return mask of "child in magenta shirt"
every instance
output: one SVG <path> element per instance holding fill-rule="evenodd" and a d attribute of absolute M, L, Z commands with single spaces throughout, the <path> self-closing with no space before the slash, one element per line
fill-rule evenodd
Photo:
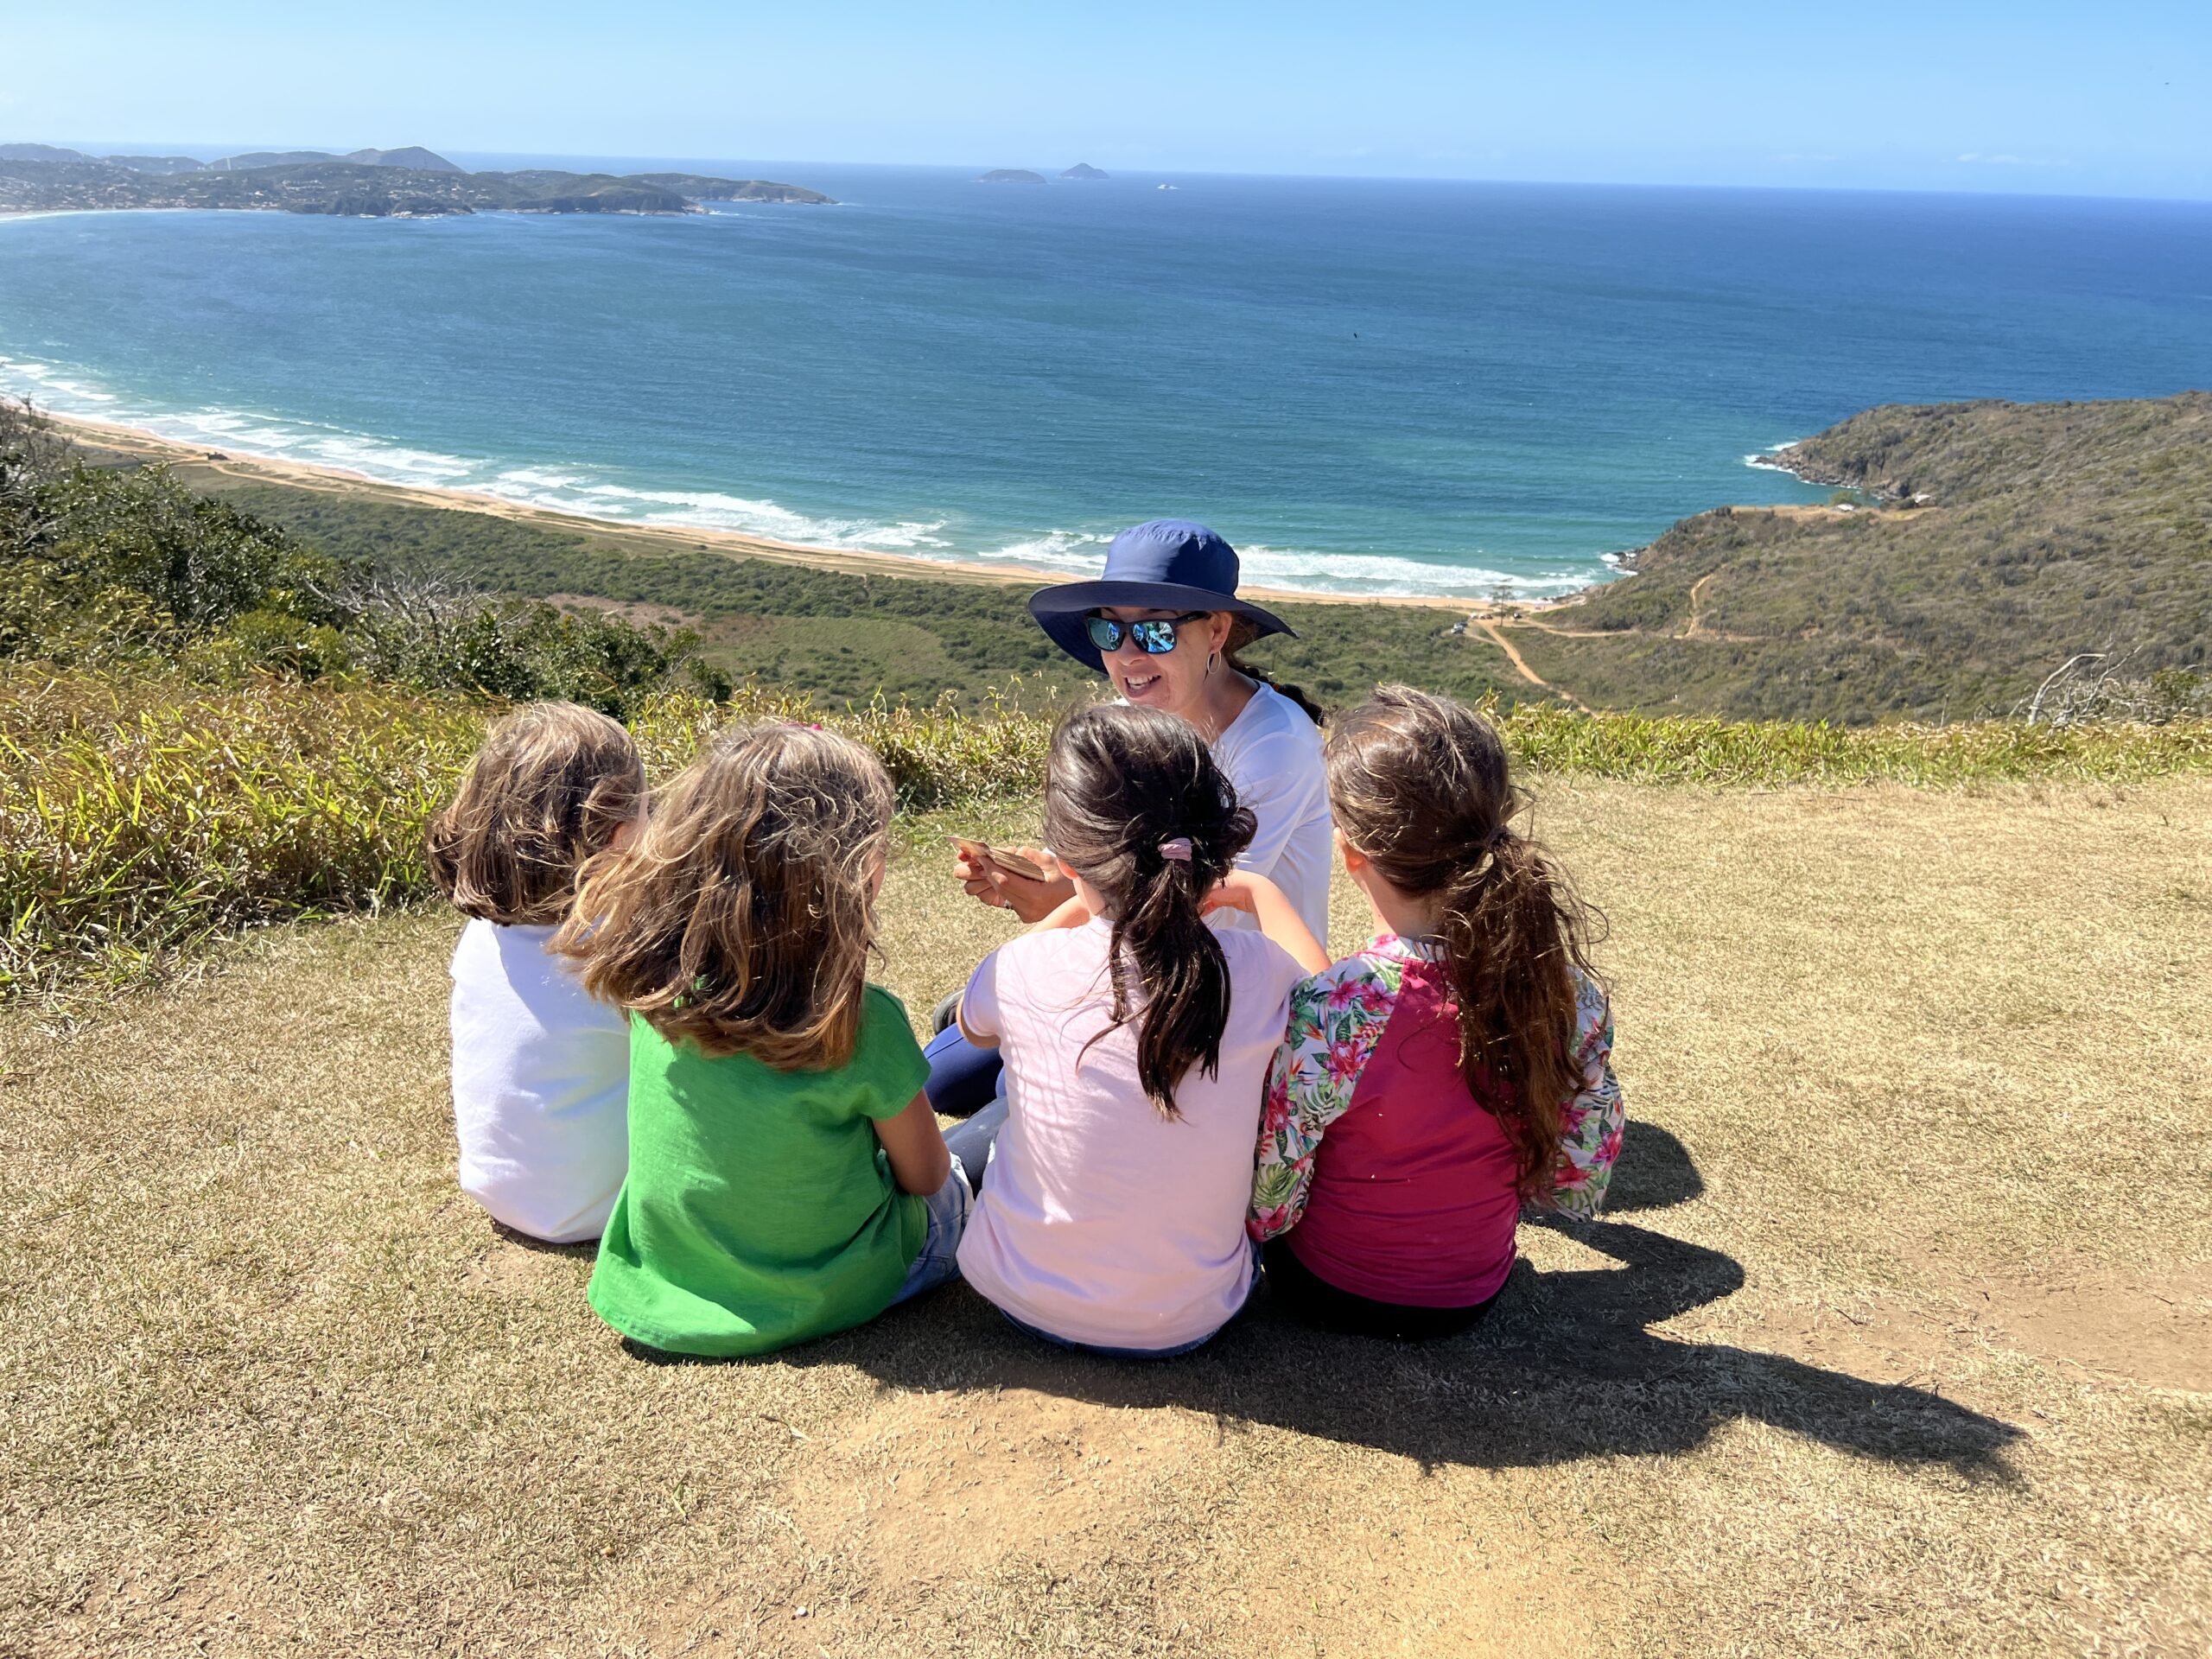
<path fill-rule="evenodd" d="M 1485 1313 L 1510 1272 L 1522 1204 L 1585 1217 L 1597 1212 L 1621 1141 L 1623 1102 L 1610 1065 L 1612 1034 L 1608 1001 L 1587 967 L 1584 914 L 1560 872 L 1509 823 L 1522 806 L 1497 734 L 1479 715 L 1452 700 L 1387 686 L 1336 723 L 1326 743 L 1331 797 L 1344 867 L 1366 896 L 1382 931 L 1365 949 L 1300 984 L 1292 995 L 1289 1029 L 1270 1071 L 1249 1228 L 1268 1246 L 1268 1281 L 1295 1313 L 1337 1328 L 1414 1339 L 1463 1330 Z"/>
<path fill-rule="evenodd" d="M 1152 709 L 1102 705 L 1072 715 L 1056 733 L 1047 768 L 1046 836 L 1077 895 L 1035 929 L 986 957 L 964 991 L 957 1019 L 969 1041 L 1001 1050 L 1003 1098 L 952 1134 L 953 1151 L 983 1179 L 976 1211 L 958 1249 L 961 1274 L 1015 1323 L 1050 1341 L 1125 1356 L 1162 1357 L 1197 1347 L 1239 1312 L 1257 1270 L 1244 1227 L 1266 1071 L 1281 1037 L 1291 988 L 1328 959 L 1281 890 L 1261 877 L 1230 873 L 1253 834 L 1253 821 L 1190 722 Z M 1216 931 L 1202 915 L 1211 899 L 1253 912 L 1260 928 Z"/>

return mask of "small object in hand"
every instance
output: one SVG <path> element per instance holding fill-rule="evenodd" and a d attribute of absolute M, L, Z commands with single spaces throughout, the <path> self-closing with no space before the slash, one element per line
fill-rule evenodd
<path fill-rule="evenodd" d="M 1031 861 L 1018 854 L 994 848 L 983 842 L 956 836 L 950 838 L 962 857 L 973 867 L 983 861 L 991 862 L 1007 873 L 1033 880 L 1043 881 L 1050 879 L 1046 871 Z"/>

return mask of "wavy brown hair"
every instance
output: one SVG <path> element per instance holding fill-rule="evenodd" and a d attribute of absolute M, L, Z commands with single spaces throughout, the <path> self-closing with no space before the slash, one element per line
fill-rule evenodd
<path fill-rule="evenodd" d="M 1114 912 L 1109 954 L 1112 1023 L 1090 1041 L 1138 1019 L 1138 1078 L 1162 1118 L 1177 1119 L 1174 1088 L 1192 1067 L 1217 1075 L 1220 1041 L 1231 1007 L 1225 955 L 1200 911 L 1200 900 L 1224 876 L 1254 837 L 1255 823 L 1193 727 L 1173 715 L 1135 707 L 1097 704 L 1070 715 L 1055 731 L 1047 762 L 1046 831 L 1053 852 L 1095 887 Z M 1181 837 L 1192 843 L 1188 861 L 1167 859 L 1161 844 Z M 1140 1014 L 1129 982 L 1133 968 L 1141 996 Z"/>
<path fill-rule="evenodd" d="M 810 727 L 767 722 L 732 730 L 654 798 L 650 822 L 632 847 L 594 859 L 584 869 L 575 912 L 552 947 L 581 961 L 582 984 L 597 999 L 637 1014 L 671 1042 L 688 1040 L 711 1056 L 745 1052 L 779 1070 L 835 1069 L 852 1059 L 860 1031 L 867 958 L 876 931 L 874 895 L 894 804 L 892 782 L 876 757 L 848 739 Z"/>
<path fill-rule="evenodd" d="M 559 924 L 569 916 L 579 870 L 587 859 L 608 847 L 620 827 L 635 817 L 645 798 L 645 778 L 639 753 L 625 728 L 603 714 L 569 702 L 537 702 L 516 709 L 495 723 L 465 772 L 454 800 L 432 821 L 425 839 L 432 878 L 442 893 L 465 915 L 505 925 Z"/>
<path fill-rule="evenodd" d="M 1326 741 L 1330 796 L 1338 829 L 1389 884 L 1410 897 L 1431 899 L 1459 1017 L 1460 1067 L 1477 1103 L 1497 1117 L 1515 1148 L 1520 1192 L 1533 1199 L 1543 1192 L 1560 1154 L 1563 1109 L 1583 1086 L 1573 1063 L 1580 973 L 1595 978 L 1587 955 L 1593 918 L 1551 857 L 1510 826 L 1529 801 L 1512 781 L 1507 753 L 1495 729 L 1481 715 L 1455 700 L 1390 684 L 1338 718 Z"/>

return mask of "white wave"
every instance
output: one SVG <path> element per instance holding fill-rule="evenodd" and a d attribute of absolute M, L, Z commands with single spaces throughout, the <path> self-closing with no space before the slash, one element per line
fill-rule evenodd
<path fill-rule="evenodd" d="M 1452 563 L 1392 556 L 1329 553 L 1272 548 L 1256 543 L 1239 550 L 1243 579 L 1255 586 L 1342 594 L 1441 596 L 1489 596 L 1499 594 L 1533 598 L 1550 596 L 1588 585 L 1591 575 L 1587 569 L 1516 573 L 1478 563 Z"/>
<path fill-rule="evenodd" d="M 58 413 L 99 418 L 202 448 L 312 463 L 394 484 L 472 490 L 524 505 L 611 522 L 722 531 L 804 546 L 857 549 L 1030 567 L 1081 577 L 1097 574 L 1111 533 L 1055 529 L 982 549 L 947 535 L 944 518 L 917 518 L 888 522 L 805 514 L 770 499 L 710 490 L 650 489 L 608 480 L 601 470 L 573 463 L 513 464 L 492 458 L 473 460 L 320 424 L 236 409 L 162 407 L 125 397 L 65 365 L 0 354 L 0 391 L 29 397 Z M 1241 550 L 1245 580 L 1255 586 L 1328 594 L 1548 597 L 1586 587 L 1598 572 L 1590 564 L 1514 573 L 1489 566 L 1382 555 L 1339 554 L 1252 544 Z"/>
<path fill-rule="evenodd" d="M 1785 472 L 1791 470 L 1788 466 L 1776 459 L 1777 453 L 1805 440 L 1802 438 L 1786 438 L 1770 445 L 1765 450 L 1742 456 L 1742 464 L 1750 467 Z"/>
<path fill-rule="evenodd" d="M 509 468 L 499 474 L 493 482 L 524 488 L 557 489 L 575 486 L 585 482 L 583 474 L 546 467 L 525 467 Z"/>
<path fill-rule="evenodd" d="M 1110 534 L 1067 531 L 1058 529 L 996 549 L 984 550 L 969 556 L 982 562 L 1009 563 L 1086 575 L 1096 575 L 1102 561 L 1097 550 L 1110 543 Z"/>
<path fill-rule="evenodd" d="M 395 469 L 411 480 L 451 482 L 470 478 L 477 470 L 475 465 L 458 456 L 409 448 L 372 439 L 340 436 L 308 441 L 303 449 L 336 466 L 360 471 L 377 467 Z"/>

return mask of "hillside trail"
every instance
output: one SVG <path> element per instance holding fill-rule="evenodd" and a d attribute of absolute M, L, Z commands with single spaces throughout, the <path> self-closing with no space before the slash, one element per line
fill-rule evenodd
<path fill-rule="evenodd" d="M 1634 626 L 1613 629 L 1569 629 L 1529 618 L 1512 619 L 1507 626 L 1541 632 L 1561 639 L 1613 639 L 1632 636 L 1646 636 L 1679 639 L 1697 639 L 1723 643 L 1770 643 L 1771 636 L 1729 632 L 1711 627 L 1705 620 L 1703 610 L 1707 588 L 1721 572 L 1715 570 L 1699 578 L 1689 589 L 1690 617 L 1681 630 L 1656 631 Z"/>
<path fill-rule="evenodd" d="M 1518 650 L 1505 636 L 1497 623 L 1483 618 L 1472 618 L 1474 626 L 1500 649 L 1518 674 L 1529 683 L 1560 698 L 1579 712 L 1590 713 L 1589 707 L 1571 693 L 1546 681 L 1529 666 Z"/>

